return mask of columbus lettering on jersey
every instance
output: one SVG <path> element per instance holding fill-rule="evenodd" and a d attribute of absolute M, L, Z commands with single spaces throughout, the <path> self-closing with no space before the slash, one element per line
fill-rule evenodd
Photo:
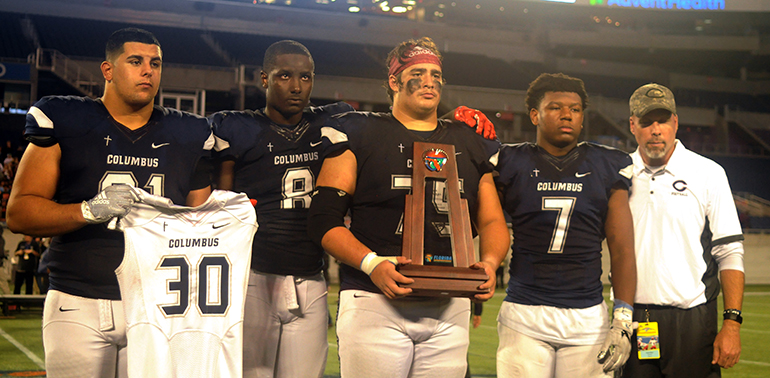
<path fill-rule="evenodd" d="M 219 238 L 189 238 L 185 239 L 169 239 L 169 248 L 185 248 L 208 247 L 217 247 L 219 243 Z"/>
<path fill-rule="evenodd" d="M 140 157 L 124 155 L 111 155 L 107 155 L 107 164 L 110 165 L 136 166 L 139 167 L 159 167 L 159 158 Z"/>
<path fill-rule="evenodd" d="M 274 161 L 274 165 L 292 164 L 297 163 L 319 160 L 319 153 L 314 151 L 315 152 L 303 153 L 299 154 L 283 155 L 275 156 Z"/>
<path fill-rule="evenodd" d="M 551 182 L 537 182 L 537 191 L 563 191 L 578 192 L 582 192 L 583 187 L 583 183 L 573 183 Z"/>

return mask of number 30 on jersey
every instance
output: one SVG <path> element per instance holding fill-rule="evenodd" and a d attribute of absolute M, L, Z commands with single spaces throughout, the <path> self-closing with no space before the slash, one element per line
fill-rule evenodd
<path fill-rule="evenodd" d="M 167 316 L 184 316 L 191 304 L 197 307 L 200 315 L 224 315 L 229 307 L 230 297 L 229 283 L 230 262 L 226 256 L 209 255 L 203 256 L 194 268 L 194 272 L 190 271 L 190 264 L 185 256 L 164 256 L 155 270 L 170 270 L 176 272 L 175 277 L 167 280 L 165 289 L 166 293 L 176 296 L 176 303 L 161 304 L 157 307 Z"/>

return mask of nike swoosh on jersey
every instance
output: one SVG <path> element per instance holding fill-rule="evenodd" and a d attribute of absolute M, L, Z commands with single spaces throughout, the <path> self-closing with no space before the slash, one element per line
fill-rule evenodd
<path fill-rule="evenodd" d="M 367 298 L 370 296 L 365 294 L 359 293 L 354 293 L 353 296 L 355 298 Z"/>
<path fill-rule="evenodd" d="M 575 172 L 575 176 L 577 178 L 581 178 L 591 174 L 592 172 L 588 171 L 590 172 L 582 173 L 583 174 Z"/>
<path fill-rule="evenodd" d="M 313 147 L 315 147 L 321 144 L 322 142 L 323 141 L 320 141 L 316 142 L 310 142 L 310 146 Z"/>
<path fill-rule="evenodd" d="M 169 145 L 171 143 L 162 143 L 157 145 L 154 143 L 152 143 L 151 146 L 154 150 L 155 149 L 165 146 Z"/>
<path fill-rule="evenodd" d="M 63 308 L 63 306 L 60 306 L 59 309 L 60 313 L 61 312 L 78 311 L 80 309 L 76 308 Z"/>
<path fill-rule="evenodd" d="M 212 224 L 212 228 L 214 229 L 218 229 L 228 225 L 231 223 L 227 222 L 229 223 L 221 224 Z"/>

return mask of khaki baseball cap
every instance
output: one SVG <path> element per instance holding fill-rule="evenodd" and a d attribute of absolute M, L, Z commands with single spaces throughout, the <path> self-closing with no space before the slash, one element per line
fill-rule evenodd
<path fill-rule="evenodd" d="M 650 83 L 638 88 L 632 95 L 629 102 L 630 108 L 630 112 L 632 116 L 642 117 L 649 112 L 656 109 L 664 109 L 669 111 L 673 114 L 676 114 L 676 106 L 673 93 L 666 87 L 662 85 L 654 83 Z"/>

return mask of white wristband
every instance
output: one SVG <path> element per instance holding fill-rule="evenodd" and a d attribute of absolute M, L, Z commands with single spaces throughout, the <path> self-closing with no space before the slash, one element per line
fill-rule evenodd
<path fill-rule="evenodd" d="M 378 256 L 375 252 L 370 252 L 365 256 L 361 262 L 360 269 L 368 275 L 371 275 L 372 271 L 382 262 L 387 261 L 392 263 L 397 266 L 397 258 L 394 256 L 386 257 L 382 257 Z"/>

